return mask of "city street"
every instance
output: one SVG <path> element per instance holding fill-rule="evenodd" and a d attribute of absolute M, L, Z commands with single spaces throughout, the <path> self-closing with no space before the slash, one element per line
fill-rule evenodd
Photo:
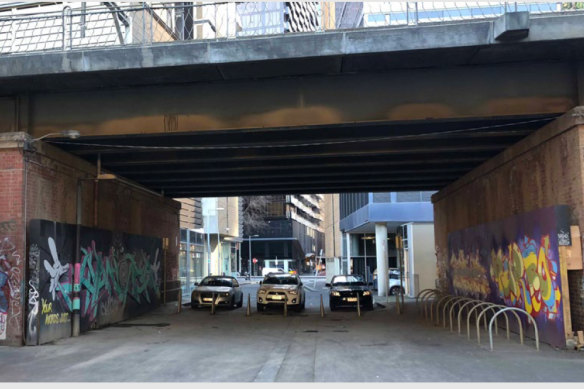
<path fill-rule="evenodd" d="M 238 382 L 345 381 L 581 381 L 584 377 L 582 352 L 555 350 L 545 345 L 537 352 L 532 340 L 526 340 L 526 345 L 520 345 L 516 334 L 508 341 L 500 334 L 496 339 L 494 352 L 488 350 L 488 336 L 483 332 L 485 341 L 479 346 L 474 338 L 470 342 L 466 337 L 429 324 L 417 314 L 414 300 L 408 300 L 406 314 L 398 316 L 393 302 L 357 317 L 356 311 L 327 312 L 323 319 L 319 312 L 320 293 L 324 292 L 325 305 L 328 299 L 323 279 L 315 280 L 304 278 L 303 282 L 308 288 L 306 310 L 300 313 L 290 311 L 287 318 L 277 309 L 257 314 L 252 294 L 252 316 L 246 317 L 246 306 L 234 310 L 218 309 L 213 317 L 208 309 L 193 310 L 187 306 L 178 314 L 176 304 L 169 304 L 143 316 L 99 330 L 91 331 L 77 338 L 68 338 L 37 347 L 0 347 L 0 381 L 233 381 Z M 244 286 L 246 292 L 256 293 L 257 283 Z"/>

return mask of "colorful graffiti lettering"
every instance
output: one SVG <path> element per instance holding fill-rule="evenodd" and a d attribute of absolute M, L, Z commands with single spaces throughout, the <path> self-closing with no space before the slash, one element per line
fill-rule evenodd
<path fill-rule="evenodd" d="M 108 296 L 113 297 L 119 302 L 118 307 L 123 310 L 129 296 L 139 304 L 143 298 L 147 303 L 152 303 L 148 289 L 149 288 L 159 295 L 158 274 L 159 265 L 157 249 L 154 259 L 151 264 L 149 256 L 142 251 L 136 254 L 120 252 L 111 247 L 109 255 L 104 255 L 96 249 L 94 240 L 90 246 L 82 249 L 81 284 L 83 289 L 82 302 L 82 315 L 94 320 L 98 312 L 98 306 L 101 299 Z"/>
<path fill-rule="evenodd" d="M 470 296 L 478 296 L 482 300 L 522 309 L 534 318 L 540 331 L 542 341 L 546 342 L 558 347 L 565 347 L 566 337 L 563 308 L 564 301 L 563 296 L 567 291 L 568 285 L 562 285 L 560 267 L 560 243 L 569 243 L 571 237 L 562 231 L 569 231 L 570 209 L 566 206 L 554 206 L 453 232 L 449 234 L 448 288 L 455 294 Z"/>
<path fill-rule="evenodd" d="M 469 254 L 465 254 L 464 250 L 458 250 L 457 255 L 453 253 L 450 260 L 450 265 L 452 270 L 453 284 L 456 291 L 467 296 L 472 296 L 478 299 L 484 299 L 490 292 L 490 288 L 487 277 L 487 273 L 485 269 L 479 262 L 480 257 L 478 251 L 474 251 Z"/>
<path fill-rule="evenodd" d="M 498 287 L 500 297 L 504 299 L 507 305 L 523 308 L 534 317 L 541 314 L 550 319 L 555 319 L 560 309 L 561 294 L 558 283 L 558 268 L 557 261 L 553 261 L 550 257 L 550 241 L 549 234 L 541 237 L 539 246 L 533 238 L 525 237 L 519 243 L 515 242 L 509 245 L 506 253 L 501 249 L 491 252 L 491 275 Z"/>
<path fill-rule="evenodd" d="M 153 309 L 159 304 L 160 292 L 161 265 L 158 257 L 161 244 L 161 239 L 120 233 L 84 227 L 77 231 L 77 226 L 37 219 L 29 222 L 31 264 L 34 268 L 28 268 L 32 277 L 29 284 L 27 343 L 32 344 L 43 343 L 71 335 L 71 329 L 69 325 L 74 309 L 80 309 L 80 330 L 84 332 L 107 324 L 116 322 Z M 77 254 L 76 244 L 78 231 L 81 246 Z M 79 263 L 74 263 L 75 254 L 79 255 Z M 73 288 L 80 293 L 74 297 Z M 74 286 L 74 280 L 79 283 Z"/>

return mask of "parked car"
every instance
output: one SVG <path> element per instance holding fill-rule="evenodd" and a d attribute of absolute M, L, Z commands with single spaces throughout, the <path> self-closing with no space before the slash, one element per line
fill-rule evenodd
<path fill-rule="evenodd" d="M 389 269 L 388 274 L 388 287 L 389 295 L 394 295 L 399 294 L 401 288 L 402 293 L 405 293 L 405 290 L 401 284 L 399 274 L 399 269 Z M 376 290 L 378 289 L 377 273 L 376 270 L 373 274 L 373 289 Z M 405 283 L 405 279 L 403 282 Z"/>
<path fill-rule="evenodd" d="M 270 273 L 284 273 L 284 270 L 280 268 L 272 268 L 266 267 L 262 269 L 262 276 L 265 276 Z"/>
<path fill-rule="evenodd" d="M 277 272 L 267 274 L 260 283 L 260 287 L 257 294 L 257 311 L 263 311 L 269 306 L 281 306 L 285 303 L 290 308 L 300 311 L 305 308 L 305 294 L 303 284 L 299 277 L 291 274 Z"/>
<path fill-rule="evenodd" d="M 333 311 L 340 307 L 356 307 L 358 303 L 366 309 L 371 310 L 373 309 L 373 304 L 372 293 L 362 276 L 358 275 L 337 275 L 332 278 L 331 282 L 325 285 L 330 288 L 329 295 L 329 302 L 330 310 Z"/>
<path fill-rule="evenodd" d="M 191 306 L 193 309 L 212 305 L 214 296 L 215 297 L 215 306 L 224 306 L 232 308 L 237 307 L 241 307 L 243 303 L 243 293 L 239 284 L 236 278 L 228 276 L 207 276 L 199 283 L 195 283 L 196 286 L 191 295 Z"/>

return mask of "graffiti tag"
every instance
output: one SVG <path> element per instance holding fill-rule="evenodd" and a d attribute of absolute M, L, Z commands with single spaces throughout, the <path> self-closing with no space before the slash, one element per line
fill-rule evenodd
<path fill-rule="evenodd" d="M 14 220 L 8 220 L 10 221 L 6 221 L 0 222 L 0 233 L 7 233 L 14 232 L 16 228 L 16 221 Z"/>

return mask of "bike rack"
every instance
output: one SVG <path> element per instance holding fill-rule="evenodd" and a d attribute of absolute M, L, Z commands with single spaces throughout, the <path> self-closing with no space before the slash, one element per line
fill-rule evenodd
<path fill-rule="evenodd" d="M 435 300 L 439 298 L 442 294 L 441 292 L 436 290 L 426 294 L 422 297 L 422 301 L 424 314 L 424 318 L 428 321 L 428 309 L 427 305 L 429 302 L 432 297 L 432 303 L 430 311 L 430 321 L 434 322 L 433 321 L 433 313 L 432 309 Z"/>
<path fill-rule="evenodd" d="M 467 339 L 469 340 L 471 339 L 470 332 L 470 320 L 472 316 L 472 313 L 478 308 L 485 305 L 489 305 L 490 306 L 495 304 L 488 302 L 479 302 L 481 303 L 477 304 L 470 309 L 467 316 Z M 478 317 L 478 310 L 476 316 L 474 317 Z M 486 323 L 486 318 L 485 321 Z"/>
<path fill-rule="evenodd" d="M 483 302 L 481 300 L 471 299 L 462 305 L 458 313 L 457 318 L 458 329 L 458 333 L 461 334 L 461 317 L 465 307 L 470 304 L 479 304 Z M 467 311 L 467 316 L 468 314 L 468 309 Z"/>
<path fill-rule="evenodd" d="M 419 309 L 419 299 L 429 293 L 440 292 L 438 289 L 422 289 L 424 290 L 420 291 L 416 297 L 416 307 L 418 308 L 418 312 L 422 313 L 421 312 L 421 309 Z"/>
<path fill-rule="evenodd" d="M 446 309 L 445 309 L 450 302 L 459 298 L 460 298 L 460 296 L 452 295 L 447 295 L 438 301 L 438 302 L 436 306 L 436 325 L 440 326 L 440 305 L 444 300 L 443 311 L 443 316 L 444 328 L 446 328 Z"/>
<path fill-rule="evenodd" d="M 539 332 L 534 318 L 522 309 L 470 298 L 469 297 L 444 294 L 439 289 L 423 289 L 416 297 L 416 303 L 419 313 L 424 315 L 424 319 L 428 320 L 428 304 L 430 304 L 430 321 L 436 325 L 440 326 L 440 309 L 442 309 L 442 323 L 444 328 L 447 328 L 447 309 L 450 331 L 453 332 L 454 312 L 458 308 L 457 317 L 458 334 L 461 334 L 461 320 L 466 308 L 467 339 L 471 340 L 470 329 L 470 323 L 474 311 L 478 345 L 481 341 L 481 320 L 483 321 L 485 330 L 489 330 L 490 346 L 493 351 L 493 323 L 495 323 L 495 334 L 498 334 L 499 323 L 498 318 L 499 314 L 504 314 L 506 335 L 507 339 L 510 340 L 510 329 L 508 312 L 511 312 L 516 318 L 519 328 L 520 343 L 524 345 L 524 335 L 523 324 L 520 317 L 517 312 L 523 312 L 535 326 L 536 349 L 539 350 Z M 489 312 L 493 314 L 487 325 Z M 436 314 L 436 321 L 434 321 L 434 311 Z"/>
<path fill-rule="evenodd" d="M 534 324 L 535 334 L 536 348 L 539 352 L 539 340 L 538 329 L 537 324 L 534 318 L 526 311 L 522 309 L 514 307 L 505 307 L 496 313 L 491 319 L 489 323 L 489 332 L 490 346 L 491 352 L 493 349 L 493 345 L 492 326 L 493 322 L 499 314 L 509 311 L 519 312 L 523 313 L 527 316 L 528 320 Z M 521 343 L 523 345 L 523 335 L 522 326 L 520 323 Z"/>
<path fill-rule="evenodd" d="M 466 297 L 460 296 L 457 297 L 447 302 L 444 307 L 444 313 L 443 311 L 444 321 L 444 328 L 446 328 L 446 310 L 448 306 L 449 303 L 453 303 L 452 304 L 449 311 L 449 325 L 451 333 L 453 330 L 453 312 L 455 307 L 460 303 L 464 301 L 468 301 L 473 299 L 471 299 Z"/>
<path fill-rule="evenodd" d="M 477 333 L 477 341 L 480 345 L 480 322 L 483 315 L 484 315 L 485 325 L 485 331 L 487 328 L 487 322 L 486 324 L 487 316 L 486 312 L 490 311 L 494 314 L 497 312 L 496 309 L 500 309 L 500 305 L 492 303 L 491 305 L 485 308 L 478 314 L 476 323 Z M 505 313 L 505 319 L 507 334 L 507 338 L 510 339 L 509 328 L 509 323 L 507 315 Z M 495 320 L 495 333 L 498 334 L 498 320 Z"/>
<path fill-rule="evenodd" d="M 519 316 L 515 311 L 511 311 L 516 318 L 519 326 L 519 329 L 521 344 L 523 344 L 523 328 L 521 320 Z M 510 334 L 509 321 L 507 311 L 503 313 L 505 313 L 506 333 L 507 339 L 510 340 Z M 480 322 L 480 318 L 484 311 L 490 308 L 487 308 L 480 313 L 477 323 L 477 340 L 480 345 L 480 332 L 478 324 Z M 495 305 L 490 309 L 495 308 L 499 308 L 499 310 L 504 309 L 509 307 L 502 305 Z M 496 320 L 495 334 L 498 334 L 498 323 Z"/>

